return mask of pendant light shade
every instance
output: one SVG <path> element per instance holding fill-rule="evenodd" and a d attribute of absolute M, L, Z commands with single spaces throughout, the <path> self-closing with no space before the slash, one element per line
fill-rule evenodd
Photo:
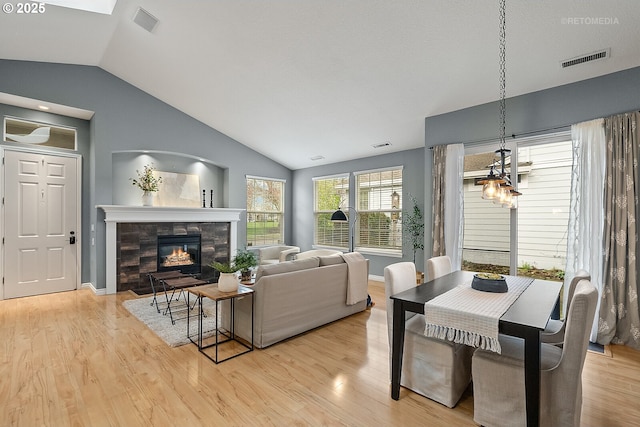
<path fill-rule="evenodd" d="M 333 222 L 348 222 L 348 220 L 345 214 L 342 210 L 338 209 L 338 210 L 334 212 L 331 216 L 330 220 Z"/>

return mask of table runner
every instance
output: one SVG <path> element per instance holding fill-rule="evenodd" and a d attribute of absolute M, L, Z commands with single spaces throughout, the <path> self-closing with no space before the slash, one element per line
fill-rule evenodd
<path fill-rule="evenodd" d="M 533 279 L 526 277 L 507 277 L 508 293 L 493 293 L 480 291 L 472 289 L 470 284 L 462 284 L 425 303 L 425 319 L 426 323 L 425 332 L 426 336 L 450 341 L 500 353 L 501 349 L 498 338 L 499 319 L 509 308 L 526 288 L 532 283 Z"/>

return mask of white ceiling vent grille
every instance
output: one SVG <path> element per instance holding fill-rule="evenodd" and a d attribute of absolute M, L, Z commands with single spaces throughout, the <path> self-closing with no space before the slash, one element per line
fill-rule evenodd
<path fill-rule="evenodd" d="M 152 32 L 158 23 L 158 19 L 145 10 L 139 7 L 136 12 L 133 19 L 134 22 L 149 32 Z"/>
<path fill-rule="evenodd" d="M 562 61 L 561 64 L 562 68 L 566 68 L 572 66 L 578 65 L 587 62 L 589 62 L 608 59 L 610 56 L 610 49 L 609 48 L 588 54 L 582 55 L 578 57 L 573 58 Z"/>

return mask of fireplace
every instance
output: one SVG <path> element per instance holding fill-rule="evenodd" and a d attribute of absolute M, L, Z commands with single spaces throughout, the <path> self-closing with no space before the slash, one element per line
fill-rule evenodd
<path fill-rule="evenodd" d="M 190 234 L 188 235 L 157 235 L 157 271 L 179 270 L 183 273 L 188 274 L 201 274 L 201 234 Z"/>
<path fill-rule="evenodd" d="M 215 260 L 226 260 L 236 251 L 238 238 L 237 231 L 241 215 L 246 209 L 217 208 L 147 207 L 139 206 L 97 205 L 105 214 L 105 278 L 106 294 L 113 294 L 117 292 L 130 290 L 143 292 L 145 288 L 150 291 L 148 273 L 157 272 L 157 236 L 201 234 L 200 260 L 201 268 L 201 279 L 215 281 L 216 271 L 209 265 Z"/>

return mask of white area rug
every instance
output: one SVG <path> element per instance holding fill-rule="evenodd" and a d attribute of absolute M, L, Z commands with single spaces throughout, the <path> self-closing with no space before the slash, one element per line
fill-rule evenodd
<path fill-rule="evenodd" d="M 154 297 L 147 297 L 128 300 L 123 302 L 123 306 L 171 347 L 175 347 L 190 343 L 187 333 L 187 324 L 185 304 L 182 300 L 172 303 L 172 309 L 174 312 L 175 325 L 171 323 L 171 319 L 169 315 L 163 315 L 164 309 L 166 302 L 160 305 L 161 312 L 158 313 L 155 306 L 150 306 Z M 203 310 L 207 316 L 203 320 L 204 337 L 212 336 L 215 328 L 215 305 L 213 301 L 209 299 L 205 299 L 203 305 Z M 195 309 L 189 312 L 190 317 L 189 321 L 190 335 L 196 341 L 197 335 L 198 308 L 197 304 Z M 193 297 L 190 302 L 193 304 Z"/>

